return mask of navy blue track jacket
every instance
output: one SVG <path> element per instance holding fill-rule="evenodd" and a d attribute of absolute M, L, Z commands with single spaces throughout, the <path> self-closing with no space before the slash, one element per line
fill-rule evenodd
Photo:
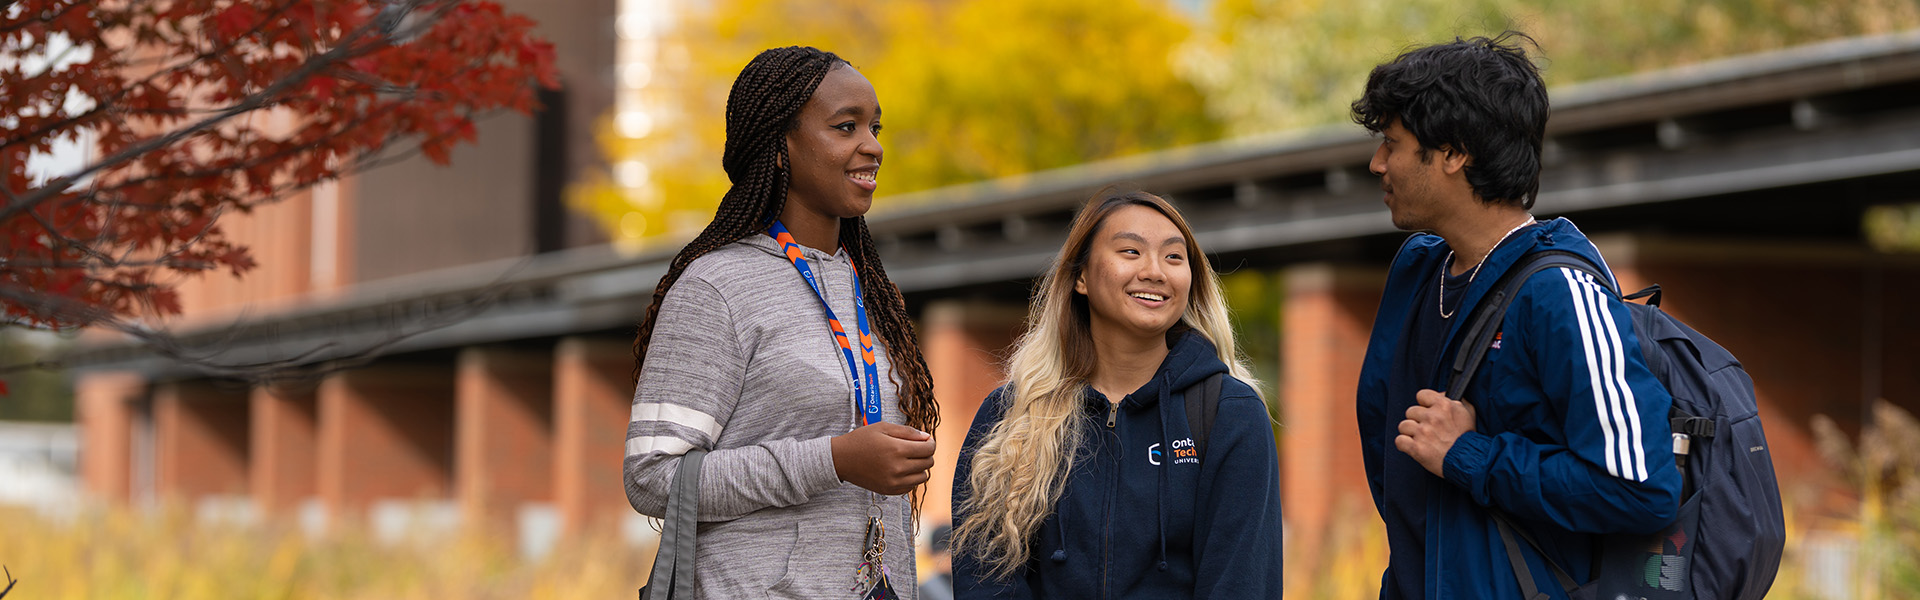
<path fill-rule="evenodd" d="M 1152 381 L 1123 399 L 1109 429 L 1110 402 L 1088 386 L 1081 426 L 1090 428 L 1062 496 L 1031 543 L 1033 557 L 1025 567 L 1001 582 L 983 579 L 984 567 L 963 548 L 954 548 L 955 598 L 1279 598 L 1282 580 L 1282 528 L 1277 455 L 1267 409 L 1250 386 L 1230 376 L 1223 379 L 1218 410 L 1203 456 L 1193 456 L 1182 391 L 1211 375 L 1228 371 L 1208 339 L 1190 330 L 1179 334 Z M 983 401 L 962 449 L 955 478 L 954 506 L 966 499 L 974 451 L 1006 411 L 1005 386 Z"/>
<path fill-rule="evenodd" d="M 1429 294 L 1449 249 L 1441 237 L 1417 233 L 1404 244 L 1393 262 L 1362 368 L 1357 400 L 1360 439 L 1372 495 L 1383 518 L 1394 519 L 1390 506 L 1425 506 L 1424 591 L 1408 595 L 1430 599 L 1516 599 L 1522 597 L 1488 506 L 1503 510 L 1529 531 L 1578 582 L 1588 581 L 1597 533 L 1652 532 L 1674 520 L 1682 481 L 1673 459 L 1668 414 L 1672 398 L 1645 366 L 1626 306 L 1600 283 L 1568 269 L 1551 269 L 1532 275 L 1507 309 L 1500 338 L 1491 347 L 1467 394 L 1477 410 L 1476 430 L 1459 437 L 1444 460 L 1445 483 L 1433 483 L 1424 497 L 1396 496 L 1394 482 L 1381 480 L 1383 456 L 1399 452 L 1393 441 L 1405 413 L 1389 414 L 1388 388 L 1448 390 L 1449 368 L 1473 311 L 1507 269 L 1530 251 L 1560 250 L 1578 253 L 1612 277 L 1595 247 L 1571 222 L 1561 218 L 1524 229 L 1490 255 L 1462 297 L 1436 371 L 1426 381 L 1389 383 L 1412 310 L 1436 310 Z M 1539 556 L 1521 542 L 1536 581 L 1554 598 L 1565 598 Z M 1390 550 L 1414 542 L 1389 536 Z"/>

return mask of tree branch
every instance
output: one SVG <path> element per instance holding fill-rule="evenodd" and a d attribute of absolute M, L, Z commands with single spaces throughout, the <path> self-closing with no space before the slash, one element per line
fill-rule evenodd
<path fill-rule="evenodd" d="M 59 195 L 78 181 L 90 175 L 134 160 L 146 154 L 172 145 L 189 136 L 217 125 L 231 118 L 266 106 L 275 98 L 311 77 L 356 54 L 354 43 L 371 31 L 374 23 L 368 23 L 345 36 L 340 45 L 310 60 L 279 80 L 213 116 L 181 129 L 137 143 L 75 172 L 49 182 L 23 196 L 12 197 L 6 207 L 0 210 L 0 222 L 8 219 L 33 206 Z M 368 47 L 376 47 L 385 41 L 379 41 Z"/>
<path fill-rule="evenodd" d="M 212 167 L 196 171 L 179 171 L 162 174 L 152 174 L 114 182 L 97 191 L 113 191 L 153 182 L 230 175 L 237 170 L 243 170 L 302 153 L 313 151 L 318 142 L 339 138 L 370 121 L 399 108 L 400 103 L 392 103 L 380 110 L 356 118 L 335 131 L 311 143 L 300 145 L 290 145 L 274 152 L 250 158 L 244 161 L 219 167 Z M 89 194 L 98 193 L 90 190 Z"/>
<path fill-rule="evenodd" d="M 81 2 L 77 1 L 69 4 L 63 9 L 57 13 L 41 17 L 22 19 L 21 21 L 0 25 L 0 33 L 5 33 L 23 29 L 36 23 L 42 24 L 54 22 L 67 13 L 82 6 L 91 4 L 91 2 Z M 14 2 L 11 0 L 0 1 L 0 11 L 7 8 Z"/>
<path fill-rule="evenodd" d="M 249 326 L 241 320 L 223 329 L 228 335 L 201 343 L 188 344 L 168 332 L 123 319 L 104 309 L 0 283 L 0 299 L 19 305 L 61 310 L 63 314 L 96 318 L 89 322 L 63 317 L 60 321 L 111 330 L 127 335 L 162 356 L 211 376 L 241 379 L 260 384 L 316 380 L 328 374 L 367 365 L 398 344 L 419 335 L 448 327 L 475 317 L 521 287 L 508 282 L 531 262 L 531 257 L 508 269 L 491 283 L 450 303 L 432 299 L 383 306 L 384 312 L 378 317 L 384 324 L 373 329 L 388 333 L 360 348 L 321 361 L 314 358 L 340 347 L 335 341 L 323 342 L 285 358 L 253 362 L 217 360 Z M 38 369 L 53 370 L 69 367 L 64 358 L 0 365 L 0 375 Z"/>
<path fill-rule="evenodd" d="M 294 4 L 295 0 L 288 0 L 288 2 L 278 5 L 258 23 L 228 44 L 216 46 L 171 66 L 159 69 L 136 82 L 130 82 L 109 98 L 95 100 L 95 106 L 83 113 L 21 132 L 10 132 L 10 137 L 0 144 L 0 148 L 9 147 L 30 140 L 38 139 L 51 133 L 114 111 L 131 112 L 118 105 L 128 94 L 142 86 L 151 85 L 157 80 L 205 62 L 233 49 L 241 40 L 259 32 Z M 68 48 L 76 48 L 81 44 L 75 43 Z M 163 57 L 154 60 L 161 61 L 167 60 Z M 137 111 L 142 112 L 160 112 L 156 111 Z"/>

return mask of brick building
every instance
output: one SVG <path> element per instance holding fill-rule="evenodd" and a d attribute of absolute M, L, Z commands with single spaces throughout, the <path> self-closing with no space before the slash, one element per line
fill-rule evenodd
<path fill-rule="evenodd" d="M 383 345 L 379 359 L 305 385 L 254 388 L 211 380 L 138 348 L 103 344 L 86 350 L 77 394 L 85 437 L 83 471 L 89 490 L 108 499 L 235 497 L 267 515 L 290 514 L 304 502 L 336 520 L 367 518 L 382 502 L 411 498 L 441 502 L 470 523 L 550 514 L 569 532 L 629 518 L 618 480 L 630 391 L 628 336 L 674 248 L 624 256 L 602 245 L 560 249 L 527 258 L 530 218 L 484 219 L 485 213 L 539 206 L 538 176 L 512 177 L 532 163 L 525 140 L 489 131 L 478 157 L 445 172 L 398 171 L 340 186 L 341 226 L 331 278 L 272 275 L 285 258 L 322 264 L 304 241 L 262 250 L 263 274 L 238 282 L 206 282 L 207 293 L 253 309 L 242 323 L 209 318 L 186 330 L 183 339 L 221 357 L 325 359 L 361 347 Z M 1810 419 L 1823 414 L 1854 434 L 1873 398 L 1920 409 L 1920 313 L 1920 259 L 1874 252 L 1862 238 L 1862 213 L 1870 206 L 1911 201 L 1920 176 L 1920 34 L 1832 42 L 1556 90 L 1538 217 L 1570 216 L 1600 244 L 1626 288 L 1661 282 L 1670 311 L 1735 352 L 1753 375 L 1788 500 L 1809 527 L 1851 516 L 1855 501 L 1816 455 Z M 1352 406 L 1354 382 L 1388 261 L 1404 234 L 1394 231 L 1364 166 L 1376 142 L 1349 125 L 1282 136 L 1222 142 L 883 200 L 870 222 L 892 274 L 915 312 L 942 409 L 941 448 L 925 516 L 944 521 L 953 456 L 980 399 L 1000 382 L 997 361 L 1017 333 L 1028 287 L 1059 245 L 1072 212 L 1094 189 L 1128 181 L 1179 201 L 1218 266 L 1276 274 L 1280 288 L 1268 309 L 1279 336 L 1269 355 L 1280 427 L 1291 589 L 1309 588 L 1339 521 L 1374 519 L 1361 472 Z M 407 204 L 449 193 L 498 196 L 500 204 Z M 592 31 L 589 17 L 553 8 L 543 24 Z M 597 110 L 570 88 L 567 132 Z M 304 286 L 302 294 L 237 292 L 277 285 Z M 299 213 L 325 203 L 304 198 L 274 208 Z M 438 212 L 456 205 L 474 221 Z M 281 231 L 265 210 L 259 226 Z M 447 248 L 414 251 L 419 239 Z"/>
<path fill-rule="evenodd" d="M 592 137 L 597 123 L 617 99 L 615 0 L 502 1 L 503 6 L 538 22 L 537 35 L 554 42 L 562 89 L 538 92 L 542 109 L 531 117 L 503 111 L 478 121 L 480 144 L 455 148 L 451 167 L 437 167 L 419 156 L 314 188 L 244 215 L 228 215 L 220 223 L 229 236 L 249 246 L 261 267 L 243 278 L 205 277 L 181 285 L 183 316 L 169 326 L 181 332 L 208 332 L 239 322 L 272 322 L 283 326 L 289 316 L 345 306 L 369 297 L 417 292 L 460 268 L 605 244 L 606 238 L 588 218 L 565 210 L 563 189 L 573 175 L 603 166 Z M 331 379 L 253 388 L 239 382 L 192 376 L 170 367 L 129 369 L 113 360 L 90 365 L 84 358 L 76 386 L 77 417 L 88 434 L 82 469 L 89 492 L 112 501 L 189 500 L 204 512 L 236 512 L 243 519 L 296 514 L 318 526 L 330 514 L 364 514 L 373 498 L 451 498 L 454 483 L 487 480 L 454 477 L 453 389 L 473 389 L 489 398 L 517 392 L 519 381 L 469 377 L 454 385 L 452 364 L 376 365 Z M 490 355 L 472 360 L 511 373 L 512 357 Z M 472 410 L 474 422 L 493 425 L 511 417 Z M 268 114 L 269 122 L 292 126 L 290 114 Z M 509 488 L 531 484 L 507 476 L 494 483 Z"/>

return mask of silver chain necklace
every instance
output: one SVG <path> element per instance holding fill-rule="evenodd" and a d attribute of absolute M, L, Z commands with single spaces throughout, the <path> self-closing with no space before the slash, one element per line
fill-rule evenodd
<path fill-rule="evenodd" d="M 1482 258 L 1475 266 L 1466 284 L 1471 287 L 1472 282 L 1483 265 L 1492 252 L 1505 242 L 1508 238 L 1521 229 L 1537 222 L 1530 214 L 1527 221 L 1511 229 L 1484 254 Z M 1443 262 L 1439 275 L 1439 289 L 1437 306 L 1443 319 L 1449 319 L 1453 314 L 1446 311 L 1444 307 L 1445 285 L 1445 277 L 1455 253 L 1450 249 L 1448 256 Z"/>

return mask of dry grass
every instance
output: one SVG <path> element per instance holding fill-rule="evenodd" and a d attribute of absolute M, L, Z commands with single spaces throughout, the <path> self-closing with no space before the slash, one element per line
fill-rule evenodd
<path fill-rule="evenodd" d="M 1864 425 L 1857 443 L 1849 439 L 1833 421 L 1823 416 L 1815 416 L 1812 426 L 1822 456 L 1855 487 L 1862 502 L 1859 532 L 1861 543 L 1857 569 L 1860 576 L 1858 597 L 1867 600 L 1920 598 L 1920 422 L 1910 412 L 1883 400 L 1873 405 L 1871 421 Z"/>
<path fill-rule="evenodd" d="M 504 542 L 470 534 L 436 543 L 378 544 L 365 537 L 348 533 L 312 540 L 296 531 L 271 527 L 241 528 L 200 525 L 183 510 L 171 509 L 142 513 L 122 510 L 88 511 L 73 519 L 50 520 L 25 509 L 0 509 L 0 560 L 19 582 L 11 597 L 43 599 L 295 599 L 602 598 L 629 597 L 643 580 L 651 549 L 629 549 L 610 532 L 561 545 L 543 561 L 521 561 Z"/>
<path fill-rule="evenodd" d="M 199 524 L 179 508 L 154 511 L 92 510 L 70 519 L 50 520 L 26 509 L 0 508 L 0 561 L 20 582 L 8 598 L 61 599 L 213 599 L 606 598 L 629 597 L 642 581 L 653 551 L 626 547 L 611 528 L 559 546 L 544 561 L 521 561 L 503 541 L 469 534 L 437 543 L 381 544 L 351 532 L 312 540 L 294 530 L 272 527 L 242 528 Z M 1832 534 L 1859 540 L 1854 569 L 1858 581 L 1841 583 L 1852 599 L 1891 600 L 1920 598 L 1920 422 L 1908 412 L 1882 401 L 1856 443 L 1831 422 L 1818 417 L 1812 425 L 1824 454 L 1863 498 L 1862 521 Z M 1378 519 L 1349 511 L 1336 519 L 1313 581 L 1290 581 L 1289 598 L 1356 600 L 1374 598 L 1387 553 Z M 1769 598 L 1814 599 L 1807 588 L 1835 586 L 1804 570 L 1809 526 L 1788 509 L 1788 552 Z"/>
<path fill-rule="evenodd" d="M 1323 550 L 1293 548 L 1294 553 L 1316 552 L 1321 555 L 1312 559 L 1301 556 L 1288 556 L 1290 574 L 1285 595 L 1288 600 L 1373 600 L 1379 597 L 1380 578 L 1388 559 L 1385 530 L 1370 501 L 1356 504 L 1346 503 L 1336 505 Z M 1302 568 L 1313 568 L 1313 573 L 1296 572 Z"/>

